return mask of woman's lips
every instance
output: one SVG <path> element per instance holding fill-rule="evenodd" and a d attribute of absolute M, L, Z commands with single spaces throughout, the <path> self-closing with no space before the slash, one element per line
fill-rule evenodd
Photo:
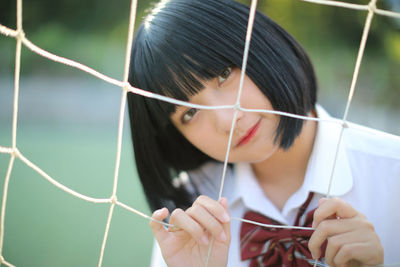
<path fill-rule="evenodd" d="M 259 128 L 261 121 L 260 119 L 253 127 L 248 130 L 246 134 L 242 137 L 236 145 L 236 147 L 243 145 L 247 143 L 254 137 L 256 133 Z"/>

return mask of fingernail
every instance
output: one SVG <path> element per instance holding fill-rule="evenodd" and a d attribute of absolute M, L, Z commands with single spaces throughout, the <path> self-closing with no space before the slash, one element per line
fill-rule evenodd
<path fill-rule="evenodd" d="M 225 212 L 222 216 L 222 222 L 224 222 L 225 223 L 230 221 L 230 218 L 228 214 L 226 213 Z"/>
<path fill-rule="evenodd" d="M 312 224 L 312 228 L 315 228 L 316 224 L 313 220 Z"/>
<path fill-rule="evenodd" d="M 208 237 L 205 235 L 203 235 L 201 239 L 201 243 L 204 243 L 202 244 L 207 245 L 209 242 Z"/>
<path fill-rule="evenodd" d="M 225 242 L 227 240 L 226 236 L 224 232 L 222 232 L 219 237 L 219 240 L 223 242 Z"/>
<path fill-rule="evenodd" d="M 153 214 L 154 215 L 157 217 L 159 217 L 161 214 L 163 209 L 158 209 L 160 210 L 156 210 Z"/>
<path fill-rule="evenodd" d="M 315 260 L 319 259 L 320 256 L 320 252 L 317 252 L 317 254 L 311 252 L 312 258 Z"/>

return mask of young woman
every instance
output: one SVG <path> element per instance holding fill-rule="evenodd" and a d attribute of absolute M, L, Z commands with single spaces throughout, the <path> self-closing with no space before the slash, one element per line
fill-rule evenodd
<path fill-rule="evenodd" d="M 204 266 L 211 237 L 214 241 L 207 266 L 309 266 L 316 259 L 334 266 L 383 264 L 384 256 L 387 263 L 400 262 L 398 254 L 400 235 L 397 225 L 400 220 L 395 204 L 400 202 L 400 138 L 350 124 L 344 131 L 331 186 L 330 182 L 333 163 L 342 125 L 337 123 L 303 120 L 260 112 L 238 112 L 229 157 L 229 164 L 222 198 L 218 199 L 223 163 L 227 147 L 234 110 L 230 109 L 206 110 L 178 106 L 130 93 L 128 99 L 136 166 L 155 220 L 165 220 L 177 227 L 166 229 L 160 224 L 152 221 L 150 225 L 157 241 L 153 255 L 153 266 Z M 130 82 L 133 86 L 159 94 L 201 105 L 234 105 L 237 98 L 249 8 L 232 0 L 171 0 L 160 2 L 146 18 L 136 34 L 132 50 Z M 316 102 L 316 82 L 312 65 L 305 51 L 289 34 L 263 14 L 256 13 L 248 61 L 240 103 L 243 108 L 282 111 L 305 116 L 333 120 Z M 229 218 L 239 217 L 263 223 L 314 227 L 315 231 L 255 227 Z M 323 198 L 329 192 L 334 198 Z"/>

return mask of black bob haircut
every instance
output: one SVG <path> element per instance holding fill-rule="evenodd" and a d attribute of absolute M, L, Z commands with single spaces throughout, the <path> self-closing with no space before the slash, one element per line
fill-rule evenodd
<path fill-rule="evenodd" d="M 249 7 L 232 0 L 164 0 L 158 4 L 145 19 L 136 34 L 133 43 L 129 79 L 132 86 L 156 93 L 187 101 L 188 97 L 201 90 L 203 86 L 201 82 L 217 77 L 224 68 L 232 66 L 241 68 L 249 13 Z M 175 109 L 175 105 L 133 94 L 128 94 L 128 102 L 131 127 L 137 170 L 150 206 L 153 210 L 165 206 L 171 209 L 178 207 L 183 208 L 189 207 L 196 196 L 189 192 L 184 187 L 174 186 L 172 180 L 181 171 L 192 170 L 212 159 L 189 143 L 171 123 L 170 116 Z M 274 109 L 301 115 L 305 115 L 313 109 L 316 101 L 316 81 L 312 65 L 305 51 L 288 33 L 266 16 L 257 12 L 254 23 L 246 73 L 270 101 Z M 302 129 L 303 120 L 281 116 L 276 133 L 276 140 L 283 149 L 289 148 Z"/>

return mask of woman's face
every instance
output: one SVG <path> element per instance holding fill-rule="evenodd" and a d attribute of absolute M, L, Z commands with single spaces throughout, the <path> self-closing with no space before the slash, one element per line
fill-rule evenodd
<path fill-rule="evenodd" d="M 235 110 L 233 109 L 205 110 L 178 106 L 176 112 L 171 115 L 172 122 L 183 135 L 197 148 L 209 156 L 220 161 L 224 161 L 232 122 Z M 279 145 L 274 143 L 275 134 L 279 121 L 279 116 L 271 114 L 248 112 L 244 112 L 239 110 L 236 119 L 235 129 L 233 133 L 231 148 L 229 158 L 229 162 L 259 162 L 268 158 L 275 152 Z M 205 87 L 197 94 L 190 98 L 190 103 L 205 105 L 235 105 L 237 97 L 241 72 L 239 68 L 225 68 L 218 77 L 203 83 Z M 273 110 L 272 106 L 270 102 L 267 98 L 258 88 L 246 74 L 244 81 L 243 88 L 240 99 L 241 107 L 245 108 Z"/>

